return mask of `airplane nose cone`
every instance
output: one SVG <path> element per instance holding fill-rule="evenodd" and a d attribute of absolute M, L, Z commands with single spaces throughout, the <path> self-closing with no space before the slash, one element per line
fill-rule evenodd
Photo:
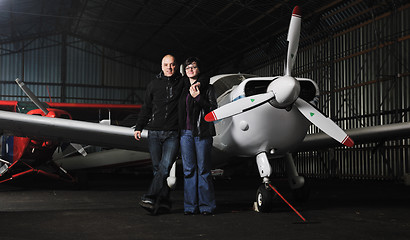
<path fill-rule="evenodd" d="M 269 85 L 267 90 L 273 92 L 275 96 L 274 105 L 276 107 L 286 107 L 293 103 L 298 97 L 300 92 L 300 85 L 298 81 L 294 78 L 290 76 L 284 76 L 272 81 L 273 82 Z"/>

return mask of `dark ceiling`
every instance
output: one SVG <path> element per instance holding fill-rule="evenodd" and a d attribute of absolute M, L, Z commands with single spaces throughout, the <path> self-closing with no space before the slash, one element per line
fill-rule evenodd
<path fill-rule="evenodd" d="M 279 36 L 286 34 L 293 7 L 297 4 L 302 10 L 303 20 L 302 39 L 307 36 L 314 35 L 318 38 L 359 23 L 378 14 L 394 9 L 405 4 L 406 0 L 396 1 L 367 0 L 349 1 L 335 0 L 331 1 L 311 0 L 236 0 L 231 1 L 223 0 L 96 0 L 1 0 L 0 5 L 0 43 L 9 42 L 63 32 L 97 44 L 105 46 L 148 61 L 158 63 L 164 54 L 173 53 L 180 59 L 195 55 L 209 64 L 216 65 L 239 58 L 245 52 L 267 43 L 272 49 L 262 49 L 267 55 L 275 53 L 275 45 L 281 47 L 277 40 Z"/>

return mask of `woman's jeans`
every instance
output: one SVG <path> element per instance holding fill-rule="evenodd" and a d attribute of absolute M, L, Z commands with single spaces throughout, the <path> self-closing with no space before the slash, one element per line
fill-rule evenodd
<path fill-rule="evenodd" d="M 189 212 L 194 212 L 198 210 L 201 212 L 213 212 L 216 206 L 211 171 L 211 154 L 213 138 L 212 137 L 202 138 L 198 137 L 194 137 L 191 130 L 182 130 L 180 139 L 182 162 L 183 160 L 184 182 L 184 211 Z"/>
<path fill-rule="evenodd" d="M 157 199 L 168 201 L 169 199 L 169 188 L 166 180 L 169 175 L 169 172 L 176 158 L 179 151 L 179 136 L 178 131 L 154 131 L 150 130 L 148 134 L 148 139 L 149 149 L 152 161 L 153 171 L 154 176 L 148 191 L 141 199 L 149 199 L 154 201 Z"/>

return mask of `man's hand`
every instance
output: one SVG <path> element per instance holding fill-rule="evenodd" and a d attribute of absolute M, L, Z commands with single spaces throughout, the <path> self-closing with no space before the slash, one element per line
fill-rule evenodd
<path fill-rule="evenodd" d="M 135 131 L 134 134 L 135 139 L 138 141 L 141 139 L 141 131 Z"/>

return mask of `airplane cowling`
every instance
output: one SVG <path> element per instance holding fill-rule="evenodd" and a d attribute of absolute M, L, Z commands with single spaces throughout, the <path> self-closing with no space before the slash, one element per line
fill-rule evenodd
<path fill-rule="evenodd" d="M 272 107 L 270 104 L 266 103 L 265 104 L 251 111 L 247 112 L 224 119 L 215 123 L 217 134 L 214 138 L 214 147 L 223 152 L 230 152 L 243 157 L 253 157 L 262 152 L 269 152 L 273 149 L 278 152 L 285 152 L 293 147 L 302 141 L 306 134 L 310 124 L 302 114 L 296 108 L 289 111 Z M 246 128 L 242 127 L 246 124 Z"/>

